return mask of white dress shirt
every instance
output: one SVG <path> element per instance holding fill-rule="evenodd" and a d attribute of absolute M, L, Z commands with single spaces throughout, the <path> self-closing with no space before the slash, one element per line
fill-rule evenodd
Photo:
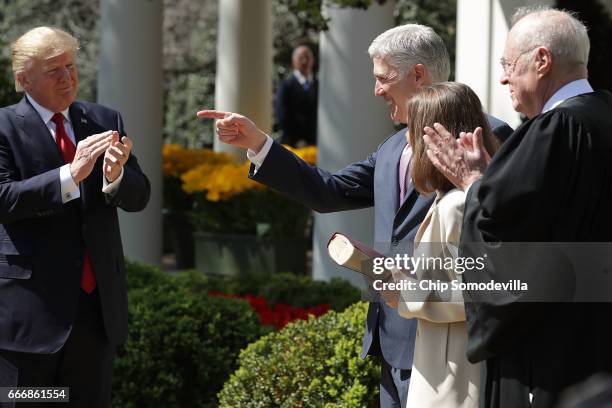
<path fill-rule="evenodd" d="M 589 83 L 587 79 L 582 79 L 574 81 L 568 83 L 555 92 L 551 97 L 544 105 L 541 113 L 547 112 L 553 109 L 566 100 L 572 97 L 587 93 L 593 92 L 593 89 Z"/>
<path fill-rule="evenodd" d="M 273 143 L 273 139 L 268 135 L 266 135 L 266 141 L 262 147 L 257 153 L 250 149 L 247 150 L 247 157 L 255 166 L 254 172 L 256 173 L 261 165 L 262 165 L 269 152 L 271 148 Z"/>
<path fill-rule="evenodd" d="M 311 85 L 313 81 L 313 77 L 312 75 L 304 76 L 299 70 L 295 70 L 294 69 L 293 74 L 301 85 L 304 86 L 308 81 Z"/>
<path fill-rule="evenodd" d="M 78 186 L 72 178 L 70 170 L 70 162 L 60 167 L 60 179 L 62 202 L 65 203 L 75 199 L 80 198 L 80 191 Z M 30 95 L 26 93 L 27 98 L 41 118 L 50 132 L 50 134 L 56 144 L 56 124 L 51 120 L 55 114 L 35 101 Z M 69 114 L 68 108 L 61 112 L 64 118 L 64 126 L 66 133 L 72 142 L 76 147 L 76 138 Z M 114 195 L 118 189 L 120 183 L 123 176 L 123 168 L 120 175 L 114 182 L 109 183 L 103 175 L 103 186 L 102 191 L 107 194 Z"/>

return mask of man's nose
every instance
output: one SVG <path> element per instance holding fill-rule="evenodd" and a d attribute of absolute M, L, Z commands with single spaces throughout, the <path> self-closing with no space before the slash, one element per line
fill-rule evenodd
<path fill-rule="evenodd" d="M 71 77 L 69 68 L 63 67 L 59 69 L 59 78 L 61 81 L 65 81 L 70 79 Z"/>
<path fill-rule="evenodd" d="M 509 76 L 505 73 L 507 72 L 503 71 L 502 72 L 501 76 L 499 80 L 502 85 L 507 85 L 509 82 Z"/>
<path fill-rule="evenodd" d="M 375 83 L 374 89 L 374 93 L 376 97 L 381 96 L 384 94 L 384 90 L 382 86 L 381 87 L 377 80 Z"/>

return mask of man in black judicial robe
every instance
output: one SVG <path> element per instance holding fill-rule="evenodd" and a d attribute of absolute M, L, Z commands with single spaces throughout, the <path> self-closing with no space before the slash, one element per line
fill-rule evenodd
<path fill-rule="evenodd" d="M 463 276 L 466 282 L 503 282 L 521 277 L 530 284 L 529 292 L 525 296 L 469 292 L 475 301 L 466 303 L 469 339 L 467 353 L 471 362 L 486 361 L 486 375 L 481 384 L 481 405 L 488 407 L 555 407 L 562 399 L 563 390 L 597 373 L 610 371 L 612 367 L 611 303 L 570 303 L 579 284 L 588 284 L 589 264 L 573 269 L 565 254 L 542 243 L 612 242 L 612 94 L 606 91 L 593 92 L 587 80 L 588 38 L 585 26 L 565 12 L 549 9 L 523 13 L 509 33 L 501 63 L 505 70 L 500 83 L 509 86 L 515 110 L 523 113 L 530 119 L 512 134 L 492 160 L 483 151 L 480 130 L 464 135 L 457 141 L 440 125 L 425 129 L 429 158 L 457 187 L 468 191 L 461 239 L 463 256 L 487 256 L 486 269 L 466 271 Z M 612 294 L 612 286 L 602 289 Z"/>

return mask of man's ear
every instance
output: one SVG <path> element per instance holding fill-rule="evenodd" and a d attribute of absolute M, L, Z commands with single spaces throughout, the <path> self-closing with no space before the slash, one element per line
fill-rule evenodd
<path fill-rule="evenodd" d="M 542 76 L 546 74 L 552 70 L 552 66 L 553 60 L 551 52 L 547 48 L 543 47 L 539 47 L 537 51 L 536 58 L 536 67 L 538 75 Z"/>
<path fill-rule="evenodd" d="M 21 72 L 15 74 L 15 80 L 18 82 L 22 89 L 26 90 L 28 88 L 29 82 L 25 73 Z"/>
<path fill-rule="evenodd" d="M 419 64 L 414 65 L 413 70 L 415 74 L 415 81 L 417 85 L 421 85 L 425 83 L 428 79 L 428 73 L 424 65 L 419 63 Z"/>

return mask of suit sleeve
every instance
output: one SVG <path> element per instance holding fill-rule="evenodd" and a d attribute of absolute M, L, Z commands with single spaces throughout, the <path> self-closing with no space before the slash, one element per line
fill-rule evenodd
<path fill-rule="evenodd" d="M 308 164 L 279 144 L 274 142 L 265 160 L 256 172 L 253 165 L 248 175 L 252 179 L 268 186 L 318 212 L 323 213 L 358 209 L 372 206 L 374 202 L 374 171 L 376 160 L 376 152 L 369 155 L 366 160 L 354 163 L 333 174 L 317 167 Z"/>
<path fill-rule="evenodd" d="M 124 174 L 118 189 L 108 202 L 109 205 L 118 207 L 128 212 L 135 212 L 143 210 L 149 201 L 151 188 L 149 180 L 142 171 L 135 156 L 132 152 L 124 167 Z M 117 113 L 117 127 L 121 136 L 126 135 L 123 122 L 121 115 Z"/>
<path fill-rule="evenodd" d="M 505 142 L 514 131 L 507 123 L 491 115 L 486 115 L 490 126 L 492 131 L 500 142 Z"/>
<path fill-rule="evenodd" d="M 61 186 L 59 174 L 60 167 L 29 178 L 23 178 L 17 164 L 15 154 L 7 136 L 4 132 L 0 130 L 0 223 L 6 223 L 28 218 L 48 216 L 62 208 Z"/>

